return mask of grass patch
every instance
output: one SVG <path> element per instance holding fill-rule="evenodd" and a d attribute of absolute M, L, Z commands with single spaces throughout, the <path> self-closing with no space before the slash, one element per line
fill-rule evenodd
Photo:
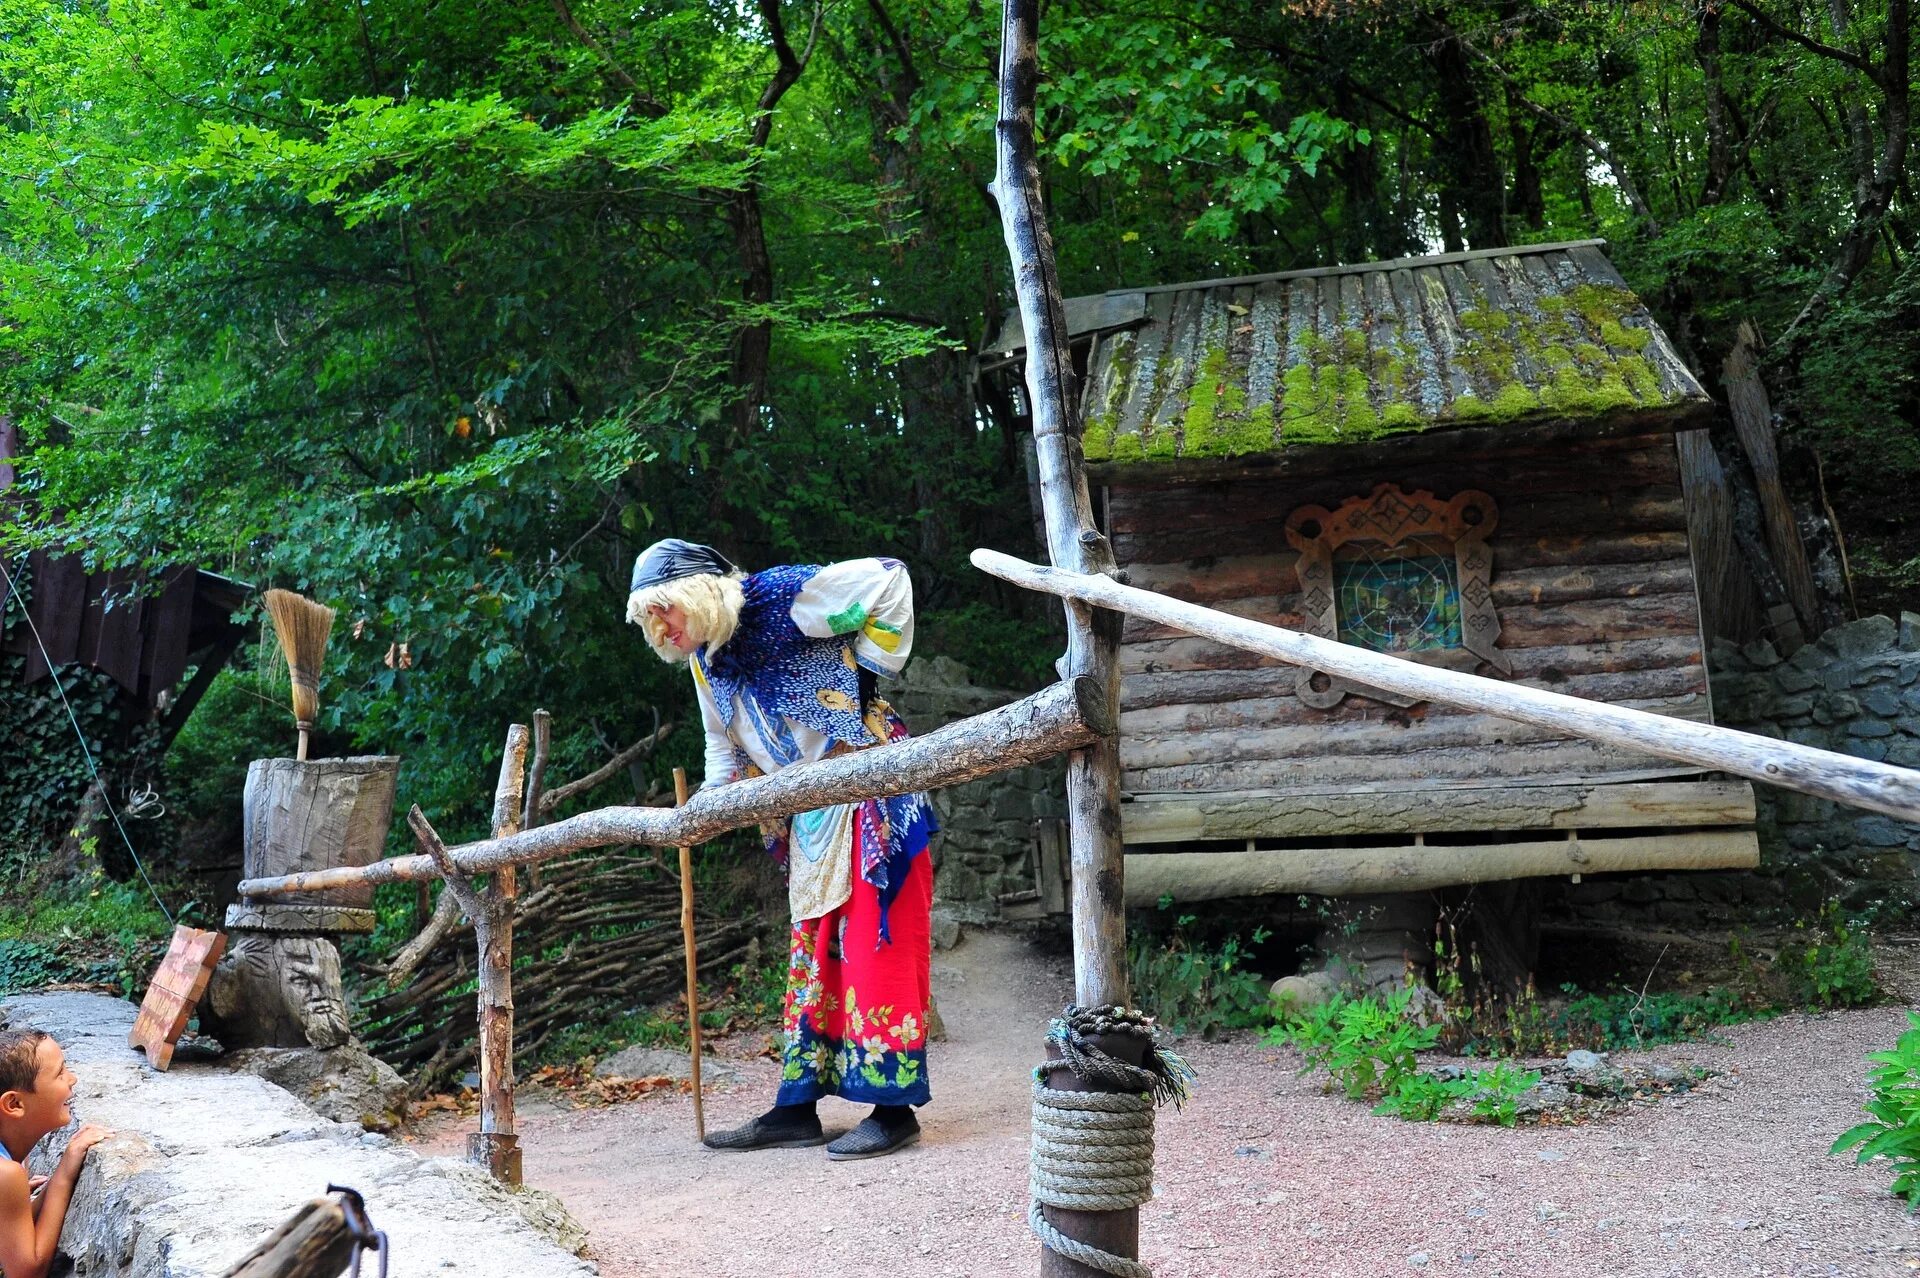
<path fill-rule="evenodd" d="M 0 905 L 0 995 L 57 985 L 75 984 L 112 987 L 127 998 L 143 987 L 166 947 L 173 927 L 141 884 L 116 882 L 98 872 L 53 892 L 12 899 Z"/>

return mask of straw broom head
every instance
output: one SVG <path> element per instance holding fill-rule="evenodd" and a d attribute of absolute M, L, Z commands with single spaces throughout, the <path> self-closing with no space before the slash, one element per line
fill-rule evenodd
<path fill-rule="evenodd" d="M 301 734 L 301 758 L 305 757 L 306 734 L 311 728 L 318 709 L 318 681 L 336 611 L 288 590 L 269 589 L 263 598 L 290 675 L 293 711 Z"/>

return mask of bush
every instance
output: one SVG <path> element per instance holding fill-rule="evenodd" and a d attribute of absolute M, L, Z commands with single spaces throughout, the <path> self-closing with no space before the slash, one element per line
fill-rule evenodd
<path fill-rule="evenodd" d="M 1892 1051 L 1873 1053 L 1866 1058 L 1875 1065 L 1867 1074 L 1873 1097 L 1863 1108 L 1872 1118 L 1841 1135 L 1832 1145 L 1830 1154 L 1854 1152 L 1857 1163 L 1863 1164 L 1883 1156 L 1893 1163 L 1892 1193 L 1907 1200 L 1911 1209 L 1920 1210 L 1920 1012 L 1907 1013 L 1911 1028 L 1901 1035 Z"/>
<path fill-rule="evenodd" d="M 1864 1006 L 1878 1001 L 1882 995 L 1874 976 L 1871 939 L 1861 921 L 1847 917 L 1836 899 L 1825 902 L 1811 926 L 1804 920 L 1796 923 L 1794 936 L 1782 949 L 1779 962 L 1797 1001 L 1824 1007 Z"/>
<path fill-rule="evenodd" d="M 1230 935 L 1216 945 L 1208 945 L 1188 933 L 1196 916 L 1180 915 L 1171 934 L 1161 938 L 1135 934 L 1129 945 L 1130 982 L 1135 1003 L 1151 1010 L 1161 1023 L 1178 1034 L 1195 1033 L 1211 1039 L 1230 1029 L 1262 1027 L 1272 1019 L 1267 979 L 1243 966 L 1248 954 L 1238 935 Z M 1271 935 L 1263 928 L 1253 930 L 1251 944 L 1260 945 Z"/>
<path fill-rule="evenodd" d="M 1271 1042 L 1296 1047 L 1306 1059 L 1301 1075 L 1324 1069 L 1350 1100 L 1375 1099 L 1374 1113 L 1416 1121 L 1436 1120 L 1456 1101 L 1466 1100 L 1473 1118 L 1510 1127 L 1517 1121 L 1518 1098 L 1540 1081 L 1538 1071 L 1519 1071 L 1506 1062 L 1448 1077 L 1420 1071 L 1416 1053 L 1434 1048 L 1442 1027 L 1418 1024 L 1411 1015 L 1412 991 L 1398 991 L 1383 1001 L 1370 997 L 1338 998 L 1318 1007 L 1288 1013 L 1268 1037 Z"/>

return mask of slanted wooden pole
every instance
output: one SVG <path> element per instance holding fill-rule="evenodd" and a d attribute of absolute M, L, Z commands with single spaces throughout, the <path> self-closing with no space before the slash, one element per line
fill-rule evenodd
<path fill-rule="evenodd" d="M 1095 525 L 1085 469 L 1078 396 L 1053 245 L 1045 211 L 1034 134 L 1039 0 L 1004 0 L 994 195 L 999 207 L 1025 336 L 1026 380 L 1049 557 L 1054 565 L 1080 573 L 1104 574 L 1116 568 L 1111 546 Z M 1110 733 L 1068 754 L 1067 787 L 1076 1001 L 1083 1006 L 1128 1003 L 1117 739 Z M 1067 601 L 1068 646 L 1060 667 L 1062 675 L 1093 680 L 1111 722 L 1117 705 L 1120 617 Z M 1067 1237 L 1128 1261 L 1138 1257 L 1138 1211 L 1084 1212 L 1044 1206 L 1049 1223 Z M 1099 1271 L 1043 1247 L 1039 1272 L 1046 1278 L 1093 1275 Z"/>
<path fill-rule="evenodd" d="M 1026 378 L 1050 560 L 1058 567 L 1080 573 L 1108 573 L 1116 566 L 1109 542 L 1096 528 L 1086 477 L 1077 391 L 1052 239 L 1045 215 L 1033 131 L 1038 68 L 1037 51 L 1038 0 L 1006 0 L 1003 16 L 996 174 L 993 186 L 1012 263 L 1027 352 Z M 1077 1000 L 1083 1006 L 1127 1002 L 1121 837 L 1118 815 L 1119 765 L 1115 738 L 1108 736 L 1068 755 L 1068 796 L 1072 867 L 1072 908 Z M 1117 705 L 1119 617 L 1068 601 L 1068 644 L 1061 673 L 1095 679 L 1110 708 Z"/>
<path fill-rule="evenodd" d="M 527 775 L 520 828 L 529 829 L 541 824 L 544 816 L 543 803 L 545 791 L 545 776 L 549 760 L 551 743 L 551 715 L 546 709 L 536 709 L 532 723 L 532 759 Z M 530 887 L 536 891 L 541 885 L 540 867 L 535 866 L 530 869 Z"/>
<path fill-rule="evenodd" d="M 973 551 L 975 567 L 1015 584 L 1136 615 L 1199 636 L 1421 700 L 1480 711 L 1593 740 L 1736 775 L 1914 822 L 1920 821 L 1920 772 L 1772 738 L 1421 664 L 1187 603 L 1099 576 L 1059 571 L 989 550 Z"/>
<path fill-rule="evenodd" d="M 678 849 L 682 909 L 681 916 L 686 972 L 686 996 L 688 1011 L 690 1047 L 690 1071 L 697 1139 L 705 1139 L 701 1072 L 702 1048 L 697 975 L 697 954 L 694 921 L 694 892 L 690 845 L 682 845 Z M 688 800 L 689 790 L 685 769 L 676 767 L 673 776 L 677 805 L 684 806 Z"/>
<path fill-rule="evenodd" d="M 488 873 L 504 866 L 537 862 L 591 848 L 618 845 L 673 847 L 703 843 L 727 831 L 826 806 L 950 786 L 1048 759 L 1112 732 L 1112 711 L 1099 684 L 1089 679 L 1069 679 L 1025 698 L 918 737 L 810 763 L 797 764 L 770 775 L 701 790 L 682 808 L 608 807 L 532 829 L 452 849 L 449 862 L 464 874 Z M 392 857 L 369 865 L 242 880 L 237 890 L 249 897 L 311 892 L 359 884 L 417 881 L 443 875 L 431 857 Z"/>

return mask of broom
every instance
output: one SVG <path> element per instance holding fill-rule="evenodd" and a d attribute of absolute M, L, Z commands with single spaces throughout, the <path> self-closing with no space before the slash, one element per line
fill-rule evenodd
<path fill-rule="evenodd" d="M 299 733 L 296 759 L 307 760 L 309 736 L 318 708 L 318 680 L 336 611 L 283 588 L 264 592 L 264 603 L 272 620 L 279 646 L 287 662 L 291 684 L 293 711 Z"/>

